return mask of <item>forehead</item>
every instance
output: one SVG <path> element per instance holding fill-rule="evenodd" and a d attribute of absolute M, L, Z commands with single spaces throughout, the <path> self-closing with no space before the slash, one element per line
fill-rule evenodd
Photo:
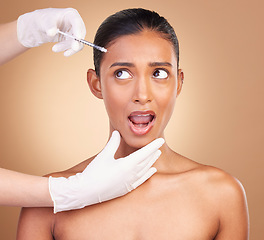
<path fill-rule="evenodd" d="M 156 62 L 167 62 L 171 63 L 173 67 L 177 68 L 177 60 L 172 43 L 165 39 L 161 37 L 158 33 L 151 31 L 144 31 L 137 34 L 123 36 L 118 38 L 107 48 L 108 52 L 105 54 L 103 59 L 101 63 L 101 68 L 111 65 L 115 62 L 129 62 L 140 65 L 145 63 Z"/>

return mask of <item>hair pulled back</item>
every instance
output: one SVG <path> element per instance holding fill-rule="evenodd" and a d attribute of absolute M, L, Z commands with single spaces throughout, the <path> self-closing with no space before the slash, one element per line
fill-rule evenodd
<path fill-rule="evenodd" d="M 95 35 L 94 44 L 101 46 L 106 48 L 110 46 L 113 41 L 122 36 L 136 34 L 141 32 L 144 30 L 151 30 L 157 32 L 163 38 L 167 40 L 172 43 L 177 59 L 177 63 L 179 66 L 179 48 L 178 41 L 177 37 L 173 28 L 164 17 L 161 16 L 156 12 L 140 8 L 135 8 L 133 9 L 128 9 L 120 11 L 108 17 L 99 27 Z M 100 66 L 104 53 L 94 48 L 94 62 L 96 74 L 100 77 Z"/>

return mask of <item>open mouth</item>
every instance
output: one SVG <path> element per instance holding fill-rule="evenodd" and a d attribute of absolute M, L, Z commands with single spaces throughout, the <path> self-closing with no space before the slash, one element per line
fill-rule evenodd
<path fill-rule="evenodd" d="M 128 117 L 129 122 L 131 130 L 136 134 L 139 135 L 145 134 L 149 132 L 153 126 L 156 116 L 154 112 L 152 111 L 134 111 L 136 112 L 132 112 Z"/>

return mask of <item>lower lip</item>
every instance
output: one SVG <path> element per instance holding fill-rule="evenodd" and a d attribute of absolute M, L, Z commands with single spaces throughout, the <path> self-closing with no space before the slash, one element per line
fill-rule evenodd
<path fill-rule="evenodd" d="M 144 135 L 148 133 L 150 131 L 154 124 L 155 120 L 154 118 L 147 126 L 143 127 L 138 127 L 135 125 L 128 119 L 130 128 L 133 133 L 137 135 Z"/>

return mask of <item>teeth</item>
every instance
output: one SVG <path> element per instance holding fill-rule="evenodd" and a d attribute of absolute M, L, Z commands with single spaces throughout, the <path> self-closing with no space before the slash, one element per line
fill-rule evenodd
<path fill-rule="evenodd" d="M 133 115 L 128 117 L 131 122 L 133 122 L 133 124 L 140 125 L 148 125 L 154 118 L 154 116 L 150 114 L 141 114 L 139 115 Z"/>

